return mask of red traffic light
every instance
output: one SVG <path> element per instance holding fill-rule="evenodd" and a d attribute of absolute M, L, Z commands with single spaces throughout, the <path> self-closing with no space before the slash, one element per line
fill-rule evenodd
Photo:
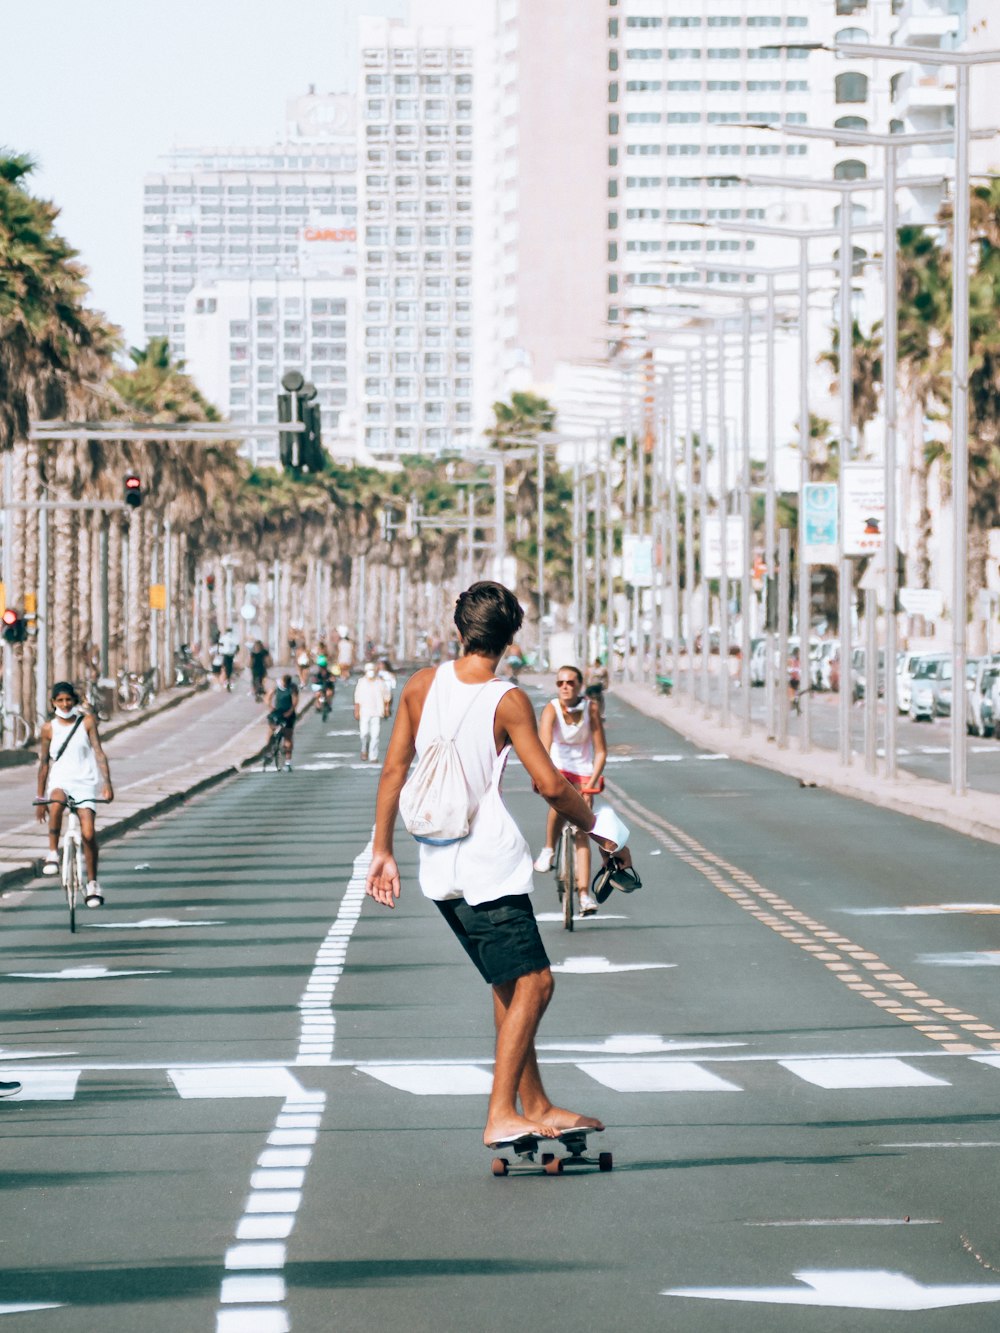
<path fill-rule="evenodd" d="M 2 614 L 3 636 L 5 641 L 13 644 L 22 643 L 27 639 L 27 626 L 21 614 L 13 608 L 6 608 Z"/>
<path fill-rule="evenodd" d="M 124 479 L 124 502 L 130 507 L 139 507 L 142 503 L 141 479 L 135 473 L 128 473 Z"/>

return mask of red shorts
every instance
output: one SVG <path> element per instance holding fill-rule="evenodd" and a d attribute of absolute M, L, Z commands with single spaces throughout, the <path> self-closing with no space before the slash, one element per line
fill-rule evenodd
<path fill-rule="evenodd" d="M 582 793 L 584 788 L 589 786 L 590 774 L 583 775 L 570 772 L 564 770 L 560 770 L 561 775 L 575 788 Z M 604 779 L 602 775 L 597 782 L 597 791 L 604 791 Z"/>

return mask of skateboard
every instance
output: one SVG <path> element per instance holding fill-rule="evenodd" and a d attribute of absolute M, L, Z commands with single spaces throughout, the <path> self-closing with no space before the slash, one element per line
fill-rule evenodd
<path fill-rule="evenodd" d="M 596 1157 L 586 1156 L 588 1134 L 595 1132 L 590 1126 L 562 1131 L 556 1138 L 546 1138 L 533 1134 L 527 1134 L 508 1139 L 501 1139 L 487 1146 L 494 1150 L 512 1150 L 515 1161 L 499 1155 L 493 1158 L 491 1167 L 493 1176 L 505 1176 L 514 1171 L 530 1171 L 538 1166 L 548 1175 L 561 1174 L 566 1167 L 583 1166 L 595 1166 L 602 1172 L 612 1171 L 613 1165 L 612 1152 L 602 1151 Z M 549 1145 L 562 1144 L 566 1151 L 562 1156 L 548 1150 Z"/>

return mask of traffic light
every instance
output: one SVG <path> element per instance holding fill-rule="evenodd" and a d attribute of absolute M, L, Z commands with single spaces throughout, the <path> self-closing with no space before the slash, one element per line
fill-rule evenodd
<path fill-rule="evenodd" d="M 206 589 L 210 592 L 214 591 L 216 584 L 216 577 L 214 573 L 208 573 L 205 578 L 205 583 Z"/>
<path fill-rule="evenodd" d="M 23 643 L 27 637 L 27 626 L 23 615 L 18 611 L 12 608 L 6 608 L 2 615 L 3 637 L 6 642 L 13 644 Z"/>
<path fill-rule="evenodd" d="M 143 498 L 141 479 L 135 474 L 131 472 L 124 477 L 124 503 L 131 508 L 137 508 L 141 506 Z"/>
<path fill-rule="evenodd" d="M 288 371 L 282 378 L 283 393 L 278 395 L 278 423 L 302 422 L 304 430 L 296 432 L 279 432 L 279 456 L 283 467 L 294 472 L 318 473 L 323 470 L 324 460 L 321 437 L 321 413 L 315 385 L 305 381 L 299 371 Z"/>

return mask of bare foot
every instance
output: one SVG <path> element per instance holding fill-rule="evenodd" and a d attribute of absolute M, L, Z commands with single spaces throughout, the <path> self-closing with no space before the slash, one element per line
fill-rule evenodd
<path fill-rule="evenodd" d="M 543 1122 L 530 1119 L 516 1114 L 488 1121 L 482 1140 L 487 1147 L 504 1140 L 514 1138 L 522 1135 L 531 1134 L 544 1138 L 555 1137 L 559 1131 Z"/>
<path fill-rule="evenodd" d="M 597 1130 L 604 1130 L 605 1126 L 599 1119 L 582 1115 L 562 1108 L 552 1106 L 538 1117 L 542 1123 L 557 1133 L 576 1128 L 591 1128 Z"/>

